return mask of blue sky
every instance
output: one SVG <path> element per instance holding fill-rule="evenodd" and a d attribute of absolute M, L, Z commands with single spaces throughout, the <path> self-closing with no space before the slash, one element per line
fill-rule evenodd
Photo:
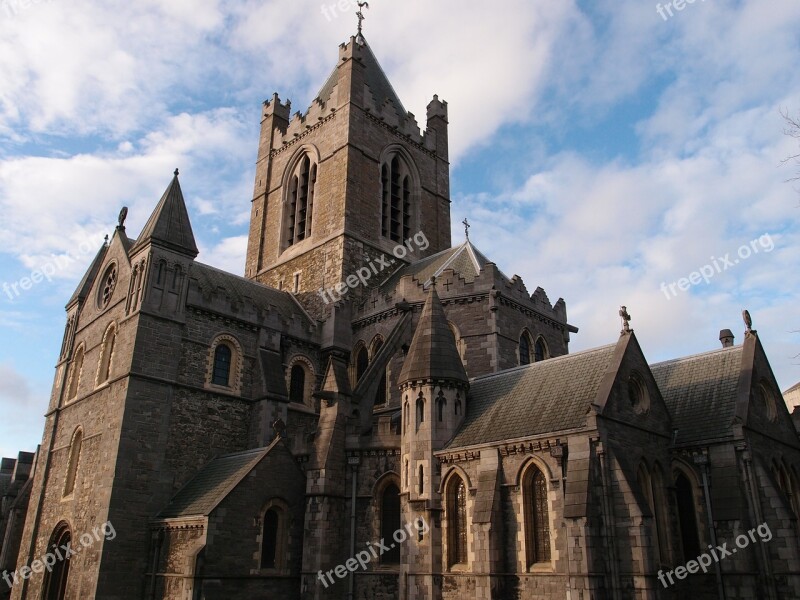
<path fill-rule="evenodd" d="M 473 242 L 507 273 L 522 276 L 530 292 L 543 286 L 552 301 L 565 297 L 570 321 L 581 329 L 572 339 L 573 351 L 614 341 L 619 332 L 618 306 L 626 305 L 645 353 L 652 362 L 717 348 L 719 329 L 730 328 L 742 339 L 741 309 L 749 308 L 782 390 L 800 380 L 798 288 L 800 193 L 788 180 L 796 170 L 780 160 L 798 152 L 797 141 L 785 136 L 781 108 L 800 115 L 800 72 L 796 68 L 800 38 L 800 4 L 793 2 L 698 0 L 664 20 L 650 1 L 509 0 L 501 5 L 458 1 L 374 0 L 367 14 L 365 34 L 407 109 L 421 118 L 434 92 L 450 104 L 453 241 L 464 237 L 459 221 L 469 216 Z M 52 268 L 53 277 L 17 294 L 0 292 L 0 455 L 35 449 L 39 441 L 65 320 L 63 307 L 105 235 L 112 231 L 120 206 L 129 205 L 128 231 L 136 236 L 178 166 L 203 261 L 237 273 L 242 273 L 261 103 L 275 91 L 303 112 L 337 60 L 339 44 L 355 32 L 354 10 L 324 12 L 319 1 L 142 0 L 135 3 L 42 0 L 25 3 L 0 0 L 0 285 L 17 283 L 36 269 Z M 661 288 L 730 254 L 730 267 L 673 296 Z M 754 251 L 739 260 L 742 245 Z"/>

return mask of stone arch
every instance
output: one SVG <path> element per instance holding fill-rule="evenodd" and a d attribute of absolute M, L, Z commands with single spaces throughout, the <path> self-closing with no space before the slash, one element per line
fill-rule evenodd
<path fill-rule="evenodd" d="M 315 145 L 307 143 L 299 147 L 288 162 L 281 179 L 282 198 L 281 203 L 279 249 L 280 253 L 285 252 L 294 246 L 312 236 L 316 183 L 319 176 L 319 170 L 321 163 L 319 150 Z M 292 212 L 292 196 L 294 191 L 292 183 L 302 162 L 308 157 L 308 180 L 305 186 L 305 207 L 299 209 L 295 205 L 295 211 L 300 210 L 304 211 L 303 222 L 303 232 L 290 232 L 290 228 L 298 226 L 297 213 Z"/>
<path fill-rule="evenodd" d="M 219 333 L 214 337 L 209 350 L 206 375 L 205 387 L 210 389 L 226 391 L 237 395 L 241 393 L 241 386 L 244 357 L 242 347 L 238 339 L 233 335 L 226 333 Z M 225 345 L 230 349 L 231 354 L 228 381 L 226 386 L 219 383 L 214 383 L 214 374 L 217 349 L 220 345 Z"/>
<path fill-rule="evenodd" d="M 112 321 L 107 327 L 104 333 L 101 346 L 101 353 L 99 361 L 95 385 L 97 387 L 109 381 L 111 377 L 112 368 L 118 328 L 116 321 Z"/>
<path fill-rule="evenodd" d="M 410 206 L 409 221 L 400 232 L 400 239 L 394 239 L 394 243 L 402 243 L 406 236 L 405 230 L 412 234 L 420 229 L 421 179 L 418 167 L 412 156 L 404 146 L 395 142 L 384 147 L 379 158 L 379 171 L 378 175 L 381 189 L 381 208 L 378 212 L 378 229 L 383 239 L 392 239 L 391 231 L 385 219 L 389 217 L 387 210 L 387 197 L 384 191 L 384 182 L 387 166 L 390 170 L 395 158 L 399 159 L 399 163 L 404 167 L 410 180 L 409 193 L 409 202 Z M 388 199 L 391 204 L 391 198 Z"/>
<path fill-rule="evenodd" d="M 312 362 L 307 356 L 300 354 L 296 354 L 288 361 L 285 375 L 288 393 L 291 401 L 301 403 L 314 409 L 314 404 L 313 393 L 316 386 L 316 373 Z M 301 400 L 298 402 L 296 395 L 300 393 L 300 389 L 295 389 L 298 384 L 295 378 L 296 374 L 295 367 L 302 368 L 304 372 L 303 377 L 303 383 Z"/>

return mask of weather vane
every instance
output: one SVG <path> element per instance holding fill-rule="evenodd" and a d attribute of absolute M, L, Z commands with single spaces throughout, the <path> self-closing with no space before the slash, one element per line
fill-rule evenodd
<path fill-rule="evenodd" d="M 357 35 L 356 40 L 359 44 L 363 45 L 364 39 L 362 32 L 363 26 L 363 22 L 365 18 L 363 11 L 364 7 L 365 8 L 369 9 L 369 4 L 365 1 L 358 1 L 357 4 L 359 9 L 356 14 L 358 19 L 358 31 Z"/>
<path fill-rule="evenodd" d="M 468 222 L 467 218 L 466 217 L 462 223 L 465 227 L 465 235 L 467 240 L 469 240 L 469 229 L 471 226 Z"/>

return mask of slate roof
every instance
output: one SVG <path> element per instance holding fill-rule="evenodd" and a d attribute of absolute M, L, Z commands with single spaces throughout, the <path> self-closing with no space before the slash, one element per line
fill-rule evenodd
<path fill-rule="evenodd" d="M 676 440 L 678 444 L 725 438 L 732 436 L 731 426 L 735 412 L 738 382 L 741 366 L 743 346 L 739 345 L 651 365 L 651 370 L 672 417 L 673 427 L 678 429 Z"/>
<path fill-rule="evenodd" d="M 195 516 L 208 516 L 217 506 L 275 445 L 276 441 L 268 447 L 250 450 L 243 452 L 221 456 L 212 460 L 172 498 L 169 504 L 157 517 L 161 518 L 181 518 Z"/>
<path fill-rule="evenodd" d="M 281 316 L 290 321 L 295 316 L 302 316 L 302 318 L 309 319 L 305 313 L 289 292 L 279 290 L 218 269 L 202 263 L 194 262 L 190 274 L 190 281 L 204 292 L 215 293 L 220 288 L 229 296 L 232 301 L 244 304 L 250 301 L 265 310 L 277 310 Z"/>
<path fill-rule="evenodd" d="M 473 282 L 487 264 L 492 262 L 467 240 L 463 244 L 445 250 L 426 258 L 404 267 L 392 274 L 380 287 L 387 290 L 394 289 L 402 276 L 411 275 L 419 282 L 426 283 L 434 276 L 438 278 L 445 269 L 452 269 L 462 277 L 468 283 Z"/>
<path fill-rule="evenodd" d="M 450 328 L 434 284 L 430 289 L 399 377 L 398 385 L 410 381 L 441 379 L 466 383 L 468 378 L 458 352 L 454 335 Z"/>
<path fill-rule="evenodd" d="M 616 344 L 597 348 L 559 357 L 481 377 L 472 380 L 467 405 L 467 414 L 464 424 L 448 445 L 449 449 L 572 429 L 584 426 L 589 407 L 595 399 L 604 375 L 610 367 Z"/>
<path fill-rule="evenodd" d="M 132 252 L 152 241 L 157 242 L 171 249 L 188 254 L 195 258 L 199 252 L 196 244 L 187 210 L 178 179 L 178 172 L 176 168 L 174 176 L 155 209 L 145 225 L 136 243 L 132 248 Z"/>
<path fill-rule="evenodd" d="M 404 116 L 407 112 L 380 65 L 366 40 L 360 51 L 359 56 L 365 67 L 365 81 L 371 92 L 376 106 L 381 107 L 387 99 L 393 102 L 397 113 Z M 317 95 L 319 101 L 326 103 L 330 100 L 334 88 L 338 82 L 338 67 L 334 67 L 333 71 Z"/>

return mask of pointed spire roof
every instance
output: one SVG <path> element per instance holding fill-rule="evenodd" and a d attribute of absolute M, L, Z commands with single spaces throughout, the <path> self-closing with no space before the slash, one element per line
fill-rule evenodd
<path fill-rule="evenodd" d="M 350 44 L 354 45 L 354 55 L 364 64 L 364 81 L 371 92 L 376 106 L 381 107 L 388 99 L 392 102 L 399 115 L 404 116 L 407 112 L 369 45 L 362 35 L 363 44 L 356 43 L 355 38 L 351 38 Z M 324 104 L 329 101 L 338 82 L 340 70 L 337 65 L 333 70 L 330 76 L 317 95 L 317 100 Z"/>
<path fill-rule="evenodd" d="M 132 250 L 134 252 L 150 243 L 162 246 L 174 251 L 189 255 L 193 258 L 197 256 L 199 252 L 196 244 L 187 210 L 178 179 L 178 169 L 176 169 L 172 180 L 145 226 Z"/>
<path fill-rule="evenodd" d="M 468 383 L 468 378 L 457 349 L 455 338 L 450 328 L 435 286 L 435 280 L 432 284 L 411 344 L 398 380 L 398 384 L 420 380 L 448 380 L 461 383 Z"/>

